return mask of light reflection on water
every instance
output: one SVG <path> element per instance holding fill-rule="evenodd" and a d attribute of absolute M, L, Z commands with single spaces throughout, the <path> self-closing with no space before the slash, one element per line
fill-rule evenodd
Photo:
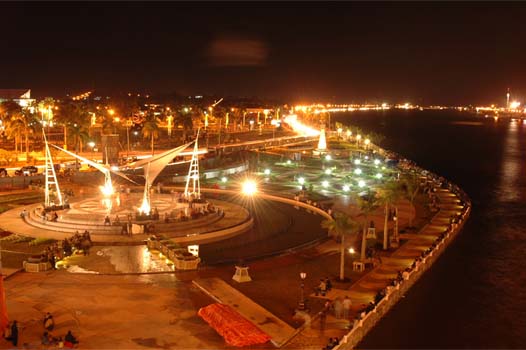
<path fill-rule="evenodd" d="M 115 272 L 124 273 L 137 273 L 152 272 L 173 271 L 173 265 L 167 263 L 166 257 L 161 257 L 159 254 L 150 252 L 146 246 L 111 246 L 109 247 L 100 247 L 97 251 L 97 255 L 109 258 L 109 262 L 115 270 Z"/>
<path fill-rule="evenodd" d="M 522 165 L 518 125 L 516 122 L 509 123 L 504 141 L 503 156 L 500 172 L 501 174 L 497 193 L 499 201 L 504 202 L 519 200 L 522 196 L 520 189 L 520 185 Z"/>

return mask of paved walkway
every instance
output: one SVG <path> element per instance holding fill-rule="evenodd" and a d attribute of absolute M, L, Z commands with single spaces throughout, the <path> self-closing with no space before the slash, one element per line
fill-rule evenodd
<path fill-rule="evenodd" d="M 438 235 L 447 229 L 450 217 L 460 213 L 461 208 L 459 199 L 452 193 L 440 188 L 437 193 L 440 201 L 440 211 L 433 217 L 431 221 L 416 234 L 401 234 L 399 238 L 408 240 L 389 257 L 382 258 L 382 263 L 364 275 L 347 290 L 339 289 L 333 289 L 327 293 L 325 297 L 310 295 L 311 299 L 317 297 L 332 301 L 339 297 L 343 299 L 345 296 L 349 296 L 353 302 L 351 320 L 370 302 L 374 300 L 376 293 L 390 284 L 391 280 L 397 276 L 398 271 L 402 271 L 411 265 L 413 261 L 432 245 Z M 310 328 L 306 328 L 287 344 L 286 348 L 320 349 L 326 345 L 328 338 L 336 336 L 340 338 L 347 333 L 350 326 L 350 321 L 336 319 L 333 314 L 328 316 L 323 331 L 318 319 Z"/>

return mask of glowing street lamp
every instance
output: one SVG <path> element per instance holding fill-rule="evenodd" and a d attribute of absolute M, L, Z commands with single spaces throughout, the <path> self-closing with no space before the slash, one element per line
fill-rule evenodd
<path fill-rule="evenodd" d="M 361 164 L 361 160 L 359 159 L 355 159 L 354 162 L 355 165 L 357 165 Z"/>
<path fill-rule="evenodd" d="M 264 172 L 264 174 L 268 176 L 269 174 L 270 176 L 271 170 L 269 169 L 265 169 Z"/>
<path fill-rule="evenodd" d="M 304 289 L 304 282 L 307 276 L 307 273 L 305 272 L 300 272 L 300 280 L 301 278 L 300 291 L 301 291 L 299 304 L 297 309 L 302 311 L 305 310 L 305 306 Z"/>
<path fill-rule="evenodd" d="M 329 186 L 329 182 L 325 180 L 325 181 L 322 182 L 322 186 L 325 188 L 327 188 Z"/>
<path fill-rule="evenodd" d="M 221 178 L 221 182 L 226 183 L 227 181 L 227 177 L 222 176 L 224 177 Z"/>
<path fill-rule="evenodd" d="M 364 180 L 359 180 L 358 182 L 358 186 L 361 188 L 365 187 L 365 185 L 366 185 Z"/>
<path fill-rule="evenodd" d="M 254 195 L 257 191 L 257 186 L 254 180 L 246 180 L 242 185 L 242 193 L 246 195 L 250 196 Z"/>
<path fill-rule="evenodd" d="M 354 173 L 357 175 L 361 175 L 362 174 L 362 170 L 359 168 L 358 168 L 354 170 Z"/>
<path fill-rule="evenodd" d="M 342 188 L 344 192 L 348 192 L 350 190 L 350 186 L 348 185 L 343 185 L 343 188 Z"/>
<path fill-rule="evenodd" d="M 302 177 L 298 178 L 298 180 L 299 184 L 303 185 L 305 182 L 305 178 Z"/>

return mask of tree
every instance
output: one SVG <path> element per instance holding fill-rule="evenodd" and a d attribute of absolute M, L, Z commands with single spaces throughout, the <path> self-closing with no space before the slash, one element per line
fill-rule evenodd
<path fill-rule="evenodd" d="M 75 124 L 77 123 L 67 126 L 67 130 L 70 135 L 73 139 L 75 147 L 75 152 L 77 153 L 82 152 L 82 147 L 85 141 L 86 142 L 89 138 L 88 129 L 85 125 Z"/>
<path fill-rule="evenodd" d="M 410 201 L 411 207 L 411 212 L 409 218 L 409 227 L 413 227 L 413 218 L 415 215 L 416 211 L 414 203 L 416 197 L 420 189 L 417 176 L 413 174 L 411 175 L 407 175 L 403 177 L 402 182 L 402 190 L 405 197 Z"/>
<path fill-rule="evenodd" d="M 36 118 L 35 114 L 28 109 L 24 109 L 20 108 L 19 110 L 13 110 L 9 119 L 8 120 L 8 124 L 6 129 L 6 133 L 9 139 L 15 139 L 15 152 L 18 153 L 18 143 L 22 144 L 22 135 L 24 135 L 24 139 L 26 156 L 26 160 L 29 160 L 29 135 L 35 133 L 38 129 L 40 124 Z M 20 151 L 22 148 L 20 146 Z"/>
<path fill-rule="evenodd" d="M 340 251 L 340 269 L 339 278 L 343 281 L 345 277 L 344 274 L 344 268 L 345 248 L 344 241 L 345 235 L 355 234 L 358 226 L 357 222 L 353 220 L 345 214 L 341 213 L 335 213 L 334 217 L 335 218 L 331 220 L 327 219 L 322 222 L 322 227 L 328 230 L 330 235 L 341 238 Z"/>
<path fill-rule="evenodd" d="M 385 184 L 383 188 L 380 192 L 379 202 L 384 204 L 384 209 L 385 213 L 384 224 L 383 249 L 386 250 L 388 249 L 388 216 L 390 209 L 400 198 L 402 194 L 400 183 L 397 181 L 392 181 Z"/>
<path fill-rule="evenodd" d="M 357 196 L 357 203 L 364 218 L 363 229 L 362 234 L 361 251 L 360 260 L 363 261 L 365 260 L 366 250 L 366 236 L 368 225 L 369 216 L 372 212 L 378 208 L 379 202 L 376 196 L 376 192 L 370 191 L 368 193 L 362 196 Z"/>
<path fill-rule="evenodd" d="M 159 136 L 159 130 L 160 132 L 159 124 L 159 120 L 152 113 L 146 120 L 143 125 L 142 131 L 143 137 L 145 139 L 149 138 L 151 139 L 151 143 L 152 157 L 154 154 L 154 139 L 157 139 Z"/>
<path fill-rule="evenodd" d="M 84 105 L 80 102 L 66 101 L 60 108 L 57 115 L 57 119 L 59 123 L 63 125 L 64 131 L 64 143 L 67 148 L 67 132 L 72 130 L 72 128 L 76 128 L 75 124 L 81 129 L 88 129 L 90 122 L 90 116 L 88 111 Z"/>
<path fill-rule="evenodd" d="M 184 109 L 178 113 L 176 121 L 178 125 L 182 125 L 183 136 L 182 134 L 183 142 L 186 142 L 188 132 L 192 133 L 193 131 L 193 124 L 192 115 L 191 111 L 187 108 Z"/>

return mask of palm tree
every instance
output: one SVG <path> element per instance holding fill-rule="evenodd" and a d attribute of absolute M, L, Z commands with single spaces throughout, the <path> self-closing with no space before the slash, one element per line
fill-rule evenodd
<path fill-rule="evenodd" d="M 21 143 L 21 135 L 24 134 L 24 139 L 26 155 L 26 160 L 29 160 L 29 135 L 35 133 L 39 126 L 39 123 L 34 113 L 32 113 L 27 109 L 21 109 L 12 114 L 7 128 L 7 132 L 8 138 L 15 138 L 15 152 L 18 152 L 17 142 Z M 22 148 L 20 146 L 20 151 Z"/>
<path fill-rule="evenodd" d="M 58 122 L 62 124 L 64 128 L 64 143 L 67 148 L 67 132 L 73 129 L 71 128 L 76 128 L 75 124 L 82 128 L 86 128 L 90 123 L 90 117 L 88 112 L 84 105 L 68 101 L 61 106 L 57 115 Z"/>
<path fill-rule="evenodd" d="M 373 211 L 377 209 L 379 205 L 379 201 L 376 197 L 376 193 L 371 191 L 366 194 L 362 196 L 357 196 L 357 203 L 359 207 L 364 218 L 363 229 L 362 234 L 361 251 L 360 260 L 363 261 L 365 260 L 366 250 L 366 236 L 368 224 L 369 216 Z"/>
<path fill-rule="evenodd" d="M 324 220 L 321 225 L 324 228 L 328 230 L 330 234 L 336 237 L 340 237 L 341 241 L 340 248 L 340 270 L 339 277 L 342 282 L 345 278 L 344 273 L 344 268 L 345 248 L 344 241 L 345 235 L 355 234 L 355 231 L 358 225 L 356 221 L 346 215 L 342 213 L 335 213 L 334 219 L 330 220 Z"/>
<path fill-rule="evenodd" d="M 183 142 L 186 142 L 187 137 L 187 133 L 193 131 L 193 125 L 192 114 L 186 109 L 187 110 L 184 109 L 178 114 L 177 119 L 177 123 L 182 126 L 182 127 L 183 136 L 182 134 Z"/>
<path fill-rule="evenodd" d="M 82 152 L 83 144 L 85 142 L 89 139 L 88 128 L 84 125 L 78 124 L 74 123 L 76 124 L 69 125 L 67 128 L 69 135 L 73 138 L 75 147 L 75 152 L 77 153 Z"/>
<path fill-rule="evenodd" d="M 154 139 L 157 139 L 159 136 L 159 131 L 160 131 L 158 118 L 154 117 L 156 116 L 150 115 L 144 123 L 142 130 L 143 138 L 147 139 L 148 138 L 152 139 L 151 140 L 151 144 L 152 156 L 154 155 Z"/>
<path fill-rule="evenodd" d="M 420 189 L 417 176 L 415 175 L 408 175 L 403 178 L 402 183 L 402 187 L 404 196 L 410 201 L 411 207 L 411 212 L 409 218 L 409 227 L 412 227 L 413 219 L 416 211 L 414 203 L 416 197 Z"/>
<path fill-rule="evenodd" d="M 13 139 L 14 140 L 16 157 L 18 158 L 18 154 L 19 150 L 18 146 L 20 142 L 22 133 L 24 132 L 24 128 L 25 128 L 24 124 L 21 118 L 19 118 L 15 115 L 9 119 L 7 124 L 6 127 L 6 135 L 9 140 Z"/>
<path fill-rule="evenodd" d="M 397 202 L 402 194 L 400 184 L 398 181 L 392 181 L 385 184 L 383 188 L 380 192 L 380 196 L 379 201 L 385 205 L 384 209 L 385 213 L 384 224 L 383 249 L 386 250 L 388 249 L 388 216 L 391 206 Z"/>

